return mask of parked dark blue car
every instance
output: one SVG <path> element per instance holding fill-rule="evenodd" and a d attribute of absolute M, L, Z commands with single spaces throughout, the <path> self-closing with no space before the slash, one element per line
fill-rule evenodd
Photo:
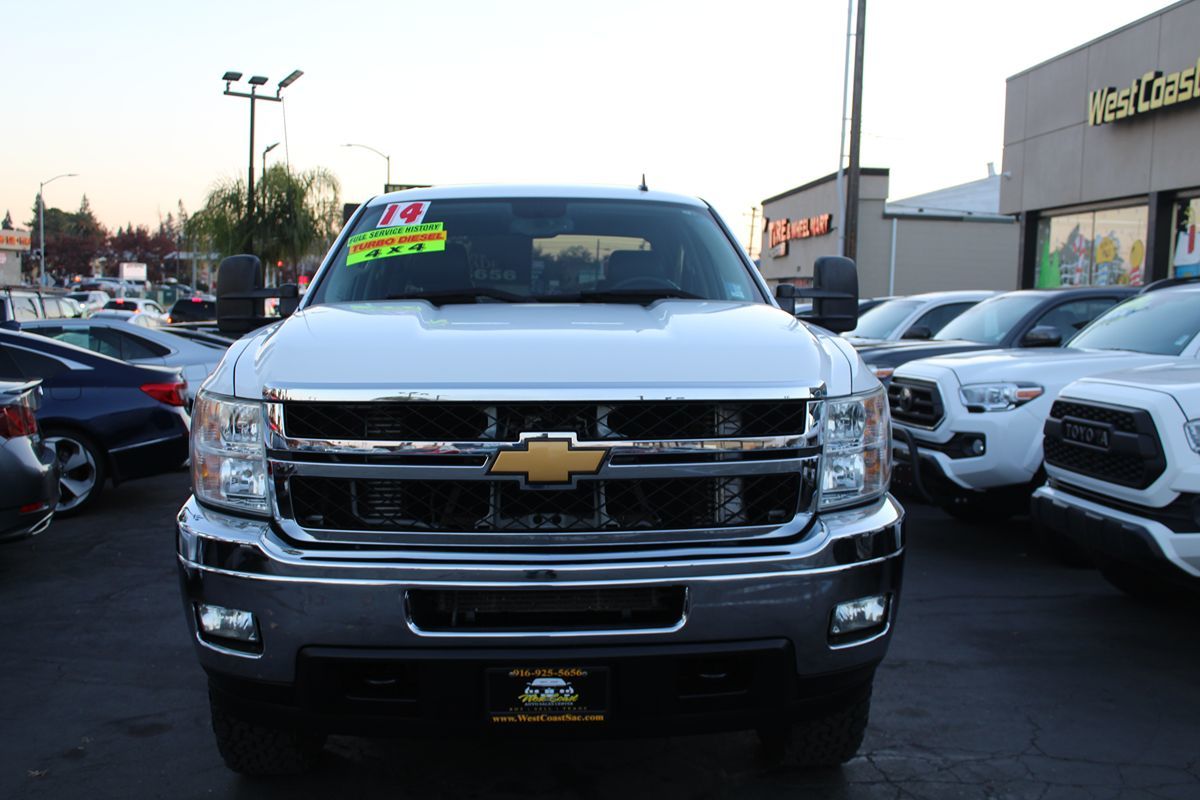
<path fill-rule="evenodd" d="M 0 329 L 0 380 L 23 381 L 42 378 L 43 396 L 36 416 L 46 443 L 55 449 L 60 467 L 60 496 L 56 511 L 59 515 L 80 511 L 98 495 L 108 480 L 116 483 L 178 469 L 186 461 L 190 420 L 185 410 L 186 384 L 177 369 L 134 365 L 38 335 Z"/>

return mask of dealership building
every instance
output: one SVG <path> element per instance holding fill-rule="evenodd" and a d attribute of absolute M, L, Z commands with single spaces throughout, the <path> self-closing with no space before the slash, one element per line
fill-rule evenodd
<path fill-rule="evenodd" d="M 1125 284 L 1138 285 L 1161 278 L 1200 275 L 1200 237 L 1196 236 L 1200 207 L 1200 0 L 1188 0 L 1175 4 L 1007 79 L 1003 166 L 999 210 L 1019 218 L 1021 287 Z"/>
<path fill-rule="evenodd" d="M 1017 288 L 1018 227 L 1013 217 L 999 213 L 1000 178 L 990 166 L 987 178 L 899 200 L 889 201 L 889 169 L 861 168 L 859 193 L 857 250 L 860 296 L 868 297 L 954 289 L 986 289 L 1009 290 Z M 760 271 L 772 287 L 784 282 L 804 286 L 811 285 L 813 264 L 817 257 L 839 253 L 838 193 L 836 172 L 764 200 Z"/>

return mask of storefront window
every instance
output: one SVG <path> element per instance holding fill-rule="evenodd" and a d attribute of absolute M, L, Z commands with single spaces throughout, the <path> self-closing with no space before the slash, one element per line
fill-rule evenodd
<path fill-rule="evenodd" d="M 1200 197 L 1176 202 L 1174 221 L 1174 247 L 1172 252 L 1171 273 L 1172 277 L 1193 277 L 1200 276 L 1200 239 L 1197 228 L 1200 223 Z"/>
<path fill-rule="evenodd" d="M 1048 217 L 1039 220 L 1038 236 L 1037 289 L 1064 286 L 1142 285 L 1148 213 L 1146 205 Z"/>

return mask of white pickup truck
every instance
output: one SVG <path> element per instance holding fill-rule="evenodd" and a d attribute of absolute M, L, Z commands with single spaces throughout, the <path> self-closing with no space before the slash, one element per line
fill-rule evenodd
<path fill-rule="evenodd" d="M 1200 365 L 1183 363 L 1111 373 L 1070 383 L 1057 398 L 1045 426 L 1046 469 L 1050 483 L 1035 492 L 1032 508 L 1036 521 L 1066 537 L 1089 554 L 1112 584 L 1132 594 L 1156 594 L 1164 585 L 1200 589 Z"/>
<path fill-rule="evenodd" d="M 1170 283 L 1152 287 L 1105 312 L 1062 348 L 1030 350 L 1001 350 L 949 355 L 911 362 L 896 369 L 888 391 L 895 431 L 898 476 L 909 480 L 955 516 L 968 519 L 1003 519 L 1024 509 L 1033 490 L 1043 482 L 1042 428 L 1060 391 L 1073 380 L 1120 369 L 1163 364 L 1197 364 L 1200 347 L 1200 283 Z"/>
<path fill-rule="evenodd" d="M 873 674 L 888 648 L 901 587 L 903 509 L 887 494 L 891 452 L 885 391 L 847 342 L 829 331 L 851 328 L 857 316 L 857 274 L 848 259 L 816 260 L 814 326 L 794 318 L 795 286 L 780 287 L 778 302 L 712 207 L 697 199 L 632 188 L 500 186 L 420 189 L 377 197 L 362 206 L 337 240 L 300 303 L 280 303 L 285 317 L 235 342 L 199 393 L 193 417 L 193 494 L 177 516 L 177 541 L 186 620 L 208 677 L 216 742 L 229 768 L 251 775 L 292 771 L 311 765 L 326 734 L 450 730 L 516 734 L 618 736 L 677 731 L 757 729 L 770 749 L 806 764 L 836 765 L 855 754 L 866 728 Z M 226 258 L 218 278 L 217 313 L 223 329 L 256 322 L 265 293 L 256 257 Z M 547 704 L 542 678 L 571 686 Z"/>

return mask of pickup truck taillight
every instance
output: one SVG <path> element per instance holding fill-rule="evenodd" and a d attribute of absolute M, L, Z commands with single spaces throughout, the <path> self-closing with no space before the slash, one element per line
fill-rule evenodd
<path fill-rule="evenodd" d="M 12 404 L 0 407 L 0 437 L 9 438 L 32 435 L 38 432 L 37 421 L 33 409 L 25 399 Z"/>
<path fill-rule="evenodd" d="M 153 398 L 169 405 L 181 407 L 185 405 L 187 385 L 186 381 L 165 383 L 148 383 L 141 386 L 140 390 Z"/>

